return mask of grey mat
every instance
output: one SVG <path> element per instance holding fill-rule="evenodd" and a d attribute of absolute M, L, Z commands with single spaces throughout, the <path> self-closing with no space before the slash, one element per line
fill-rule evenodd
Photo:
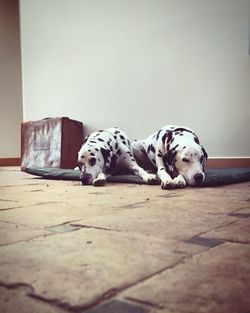
<path fill-rule="evenodd" d="M 206 169 L 206 178 L 201 186 L 217 186 L 238 183 L 243 182 L 250 181 L 250 168 L 230 168 L 226 169 Z M 79 170 L 64 169 L 56 168 L 27 168 L 23 170 L 27 173 L 48 179 L 62 180 L 66 180 L 79 181 Z M 115 175 L 117 176 L 112 176 L 107 179 L 108 182 L 127 183 L 144 184 L 141 178 L 134 175 Z"/>

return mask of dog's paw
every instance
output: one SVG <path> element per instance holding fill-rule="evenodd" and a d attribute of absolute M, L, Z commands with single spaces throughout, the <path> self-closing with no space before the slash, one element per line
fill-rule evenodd
<path fill-rule="evenodd" d="M 145 178 L 144 176 L 144 180 L 147 184 L 154 185 L 159 184 L 159 180 L 155 174 L 148 174 Z"/>
<path fill-rule="evenodd" d="M 161 188 L 164 189 L 173 189 L 175 188 L 175 184 L 174 180 L 170 179 L 168 179 L 161 182 Z"/>
<path fill-rule="evenodd" d="M 93 186 L 97 186 L 97 187 L 106 185 L 106 180 L 104 179 L 99 179 L 97 178 L 93 180 Z"/>
<path fill-rule="evenodd" d="M 175 186 L 178 188 L 185 188 L 186 186 L 186 182 L 184 178 L 180 175 L 176 177 L 175 177 L 173 181 L 174 181 Z"/>

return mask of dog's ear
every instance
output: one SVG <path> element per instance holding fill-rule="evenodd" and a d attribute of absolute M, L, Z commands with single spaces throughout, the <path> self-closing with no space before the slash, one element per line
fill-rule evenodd
<path fill-rule="evenodd" d="M 106 163 L 108 158 L 110 154 L 111 153 L 107 150 L 103 148 L 99 149 L 101 150 L 102 155 L 104 159 L 104 163 Z"/>
<path fill-rule="evenodd" d="M 175 149 L 170 149 L 163 157 L 163 164 L 164 162 L 166 172 L 173 178 L 177 176 L 178 176 L 178 171 L 176 169 L 175 164 L 175 160 L 177 152 Z"/>
<path fill-rule="evenodd" d="M 203 153 L 205 158 L 208 159 L 208 155 L 206 151 L 203 146 L 201 146 L 202 150 Z"/>
<path fill-rule="evenodd" d="M 163 157 L 163 162 L 165 165 L 165 166 L 169 167 L 174 165 L 174 163 L 177 152 L 175 149 L 170 149 Z"/>

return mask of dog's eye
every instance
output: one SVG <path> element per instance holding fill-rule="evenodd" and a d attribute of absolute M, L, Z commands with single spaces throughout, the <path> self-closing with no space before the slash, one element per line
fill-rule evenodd
<path fill-rule="evenodd" d="M 190 162 L 187 158 L 183 158 L 182 161 L 188 163 Z"/>

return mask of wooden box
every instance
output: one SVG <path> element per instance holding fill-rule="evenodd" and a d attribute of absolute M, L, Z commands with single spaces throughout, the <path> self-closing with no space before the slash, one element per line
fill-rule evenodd
<path fill-rule="evenodd" d="M 73 169 L 77 164 L 77 153 L 82 145 L 84 136 L 83 131 L 83 124 L 78 121 L 72 120 L 66 117 L 61 117 L 57 118 L 51 118 L 35 121 L 23 122 L 21 125 L 21 169 L 23 170 L 27 167 L 46 167 L 69 168 Z"/>

